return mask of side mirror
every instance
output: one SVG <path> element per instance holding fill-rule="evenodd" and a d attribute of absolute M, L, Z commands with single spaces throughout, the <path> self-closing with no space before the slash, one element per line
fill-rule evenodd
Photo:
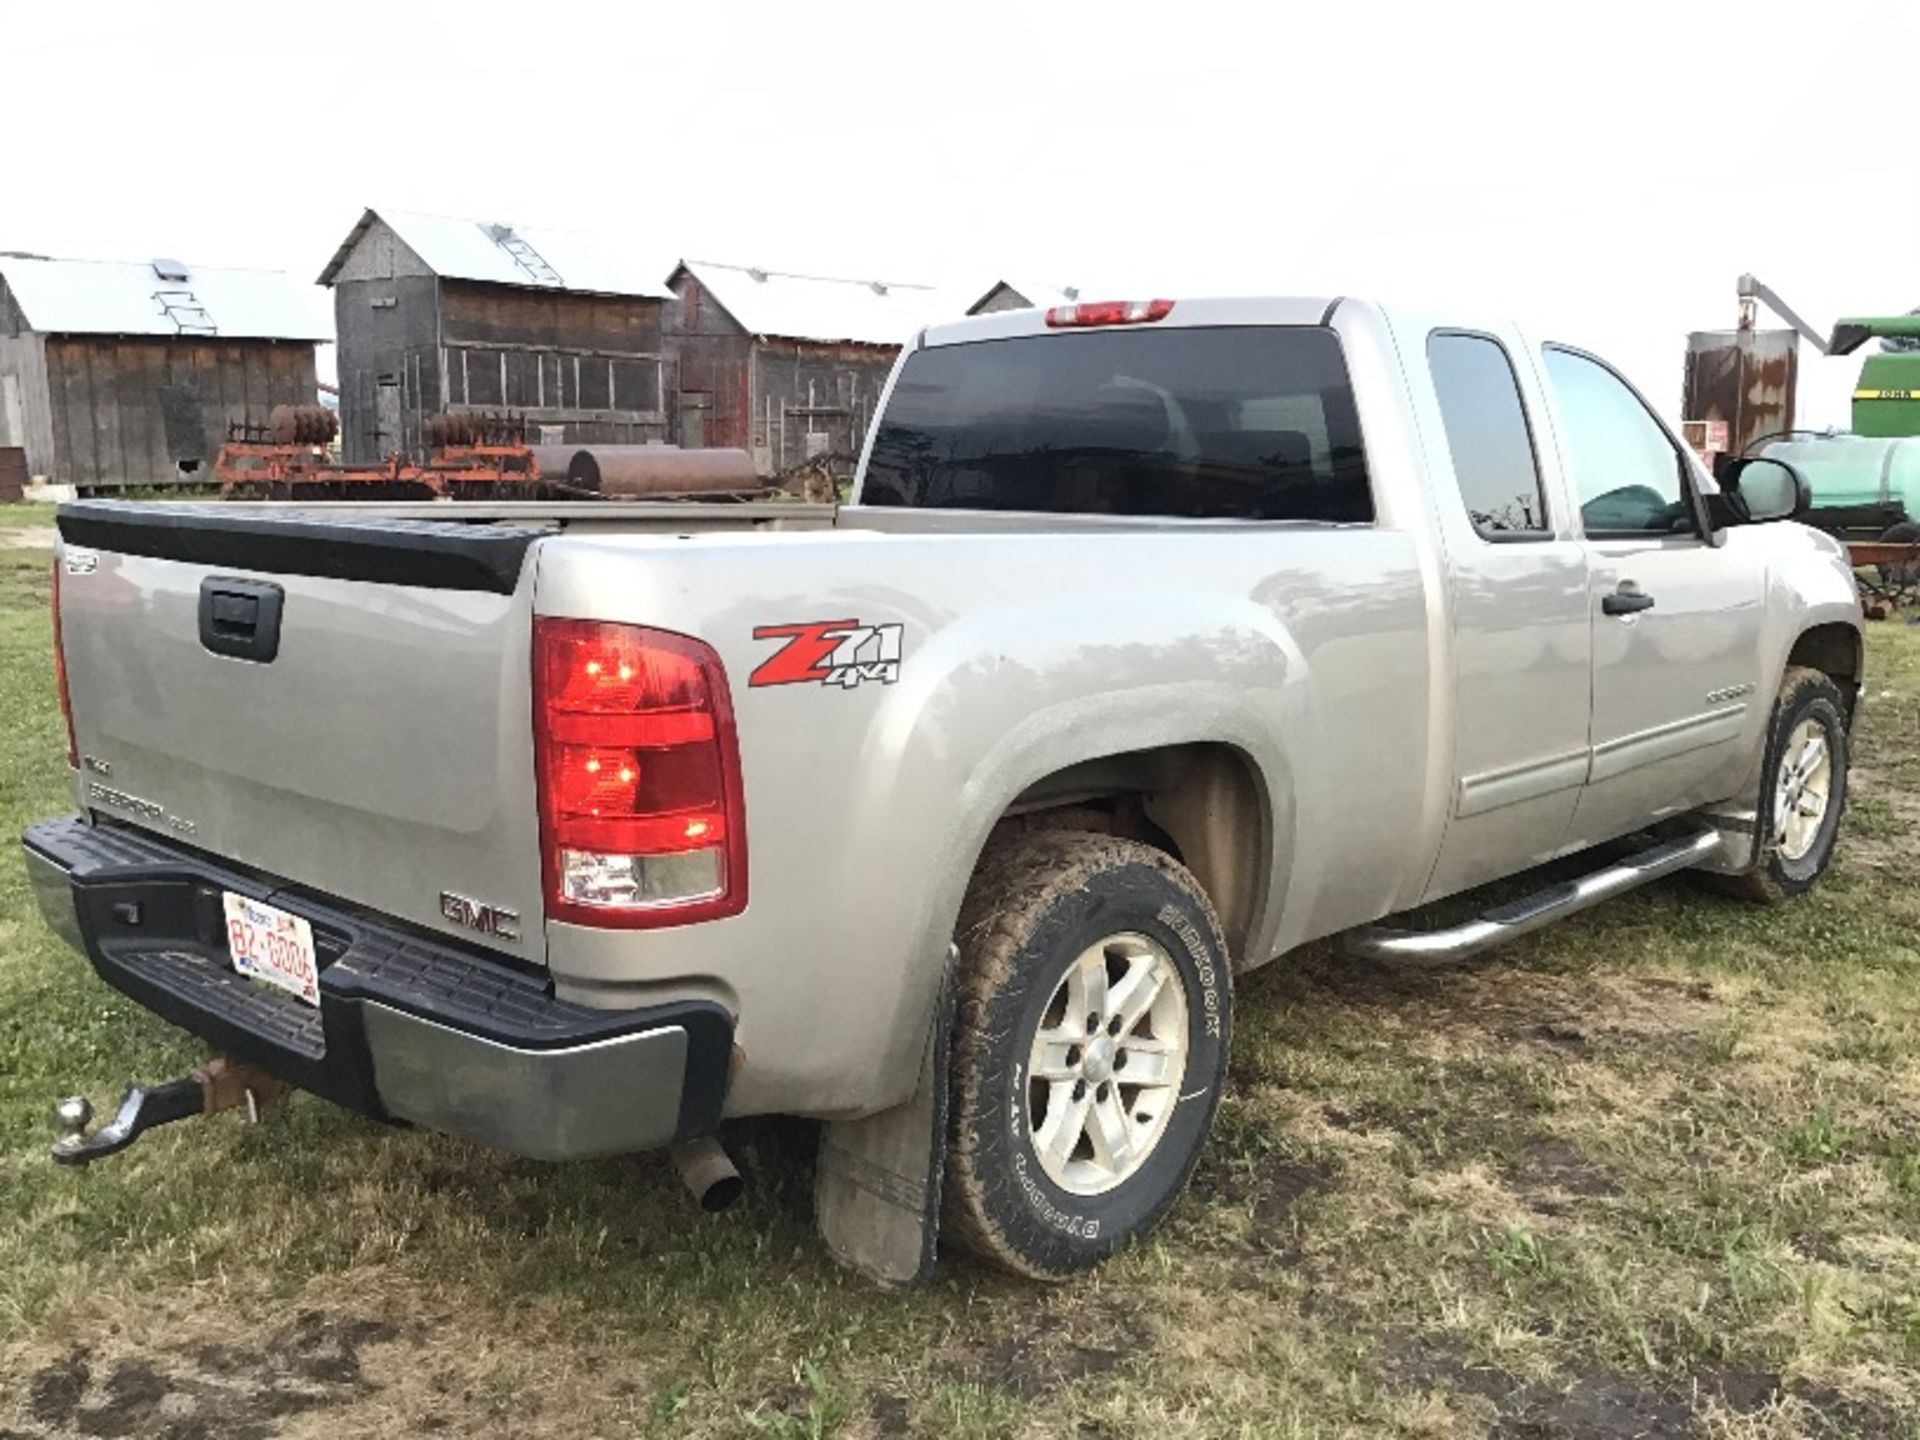
<path fill-rule="evenodd" d="M 1798 468 L 1783 460 L 1760 456 L 1735 460 L 1725 465 L 1718 476 L 1739 519 L 1748 524 L 1797 518 L 1812 507 L 1811 484 Z"/>

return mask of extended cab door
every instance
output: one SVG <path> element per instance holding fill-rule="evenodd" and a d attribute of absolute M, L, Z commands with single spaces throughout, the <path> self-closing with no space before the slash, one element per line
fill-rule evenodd
<path fill-rule="evenodd" d="M 1435 898 L 1550 859 L 1563 848 L 1588 767 L 1590 652 L 1588 557 L 1566 498 L 1543 474 L 1540 449 L 1552 443 L 1538 415 L 1544 404 L 1523 340 L 1501 327 L 1426 327 L 1402 337 L 1446 564 L 1452 643 L 1453 787 L 1448 823 L 1425 893 Z"/>
<path fill-rule="evenodd" d="M 1575 844 L 1593 844 L 1728 795 L 1745 768 L 1740 739 L 1749 707 L 1771 703 L 1771 689 L 1758 674 L 1764 575 L 1752 559 L 1712 543 L 1699 529 L 1692 460 L 1627 383 L 1596 357 L 1550 345 L 1542 357 L 1556 417 L 1560 456 L 1576 497 L 1589 560 L 1593 670 L 1590 768 L 1569 838 Z"/>

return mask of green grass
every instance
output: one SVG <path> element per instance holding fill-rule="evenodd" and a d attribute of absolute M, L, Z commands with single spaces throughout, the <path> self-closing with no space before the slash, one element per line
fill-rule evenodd
<path fill-rule="evenodd" d="M 810 1231 L 807 1128 L 756 1122 L 729 1136 L 755 1178 L 749 1202 L 718 1220 L 695 1214 L 658 1158 L 546 1168 L 431 1135 L 390 1131 L 302 1096 L 251 1128 L 235 1115 L 174 1127 L 81 1174 L 47 1163 L 47 1104 L 75 1088 L 107 1103 L 128 1079 L 168 1078 L 200 1057 L 195 1045 L 100 985 L 33 917 L 16 849 L 0 849 L 0 1434 L 254 1435 L 419 1433 L 559 1435 L 1605 1436 L 1920 1436 L 1920 798 L 1920 635 L 1892 623 L 1874 628 L 1855 813 L 1835 874 L 1808 900 L 1768 912 L 1744 908 L 1672 882 L 1635 894 L 1451 974 L 1385 975 L 1314 950 L 1250 976 L 1239 990 L 1234 1079 L 1194 1187 L 1159 1233 L 1100 1273 L 1059 1289 L 1033 1288 L 948 1256 L 926 1290 L 891 1297 L 832 1267 Z M 48 651 L 46 552 L 0 548 L 0 832 L 67 806 Z"/>

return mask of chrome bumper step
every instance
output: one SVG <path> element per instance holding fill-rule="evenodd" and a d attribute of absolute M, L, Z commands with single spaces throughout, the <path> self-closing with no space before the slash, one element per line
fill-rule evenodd
<path fill-rule="evenodd" d="M 1562 882 L 1490 910 L 1462 924 L 1436 931 L 1409 931 L 1374 925 L 1347 932 L 1341 943 L 1347 953 L 1364 958 L 1401 964 L 1439 966 L 1465 959 L 1674 872 L 1698 865 L 1718 852 L 1724 840 L 1718 831 L 1708 830 L 1661 843 L 1574 880 Z"/>

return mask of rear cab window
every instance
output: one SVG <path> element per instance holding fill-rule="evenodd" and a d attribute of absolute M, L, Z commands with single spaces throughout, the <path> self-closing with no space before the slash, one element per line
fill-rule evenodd
<path fill-rule="evenodd" d="M 1532 434 L 1511 361 L 1504 347 L 1490 336 L 1468 332 L 1436 331 L 1428 339 L 1429 365 L 1461 501 L 1479 536 L 1490 541 L 1550 539 L 1551 531 Z"/>
<path fill-rule="evenodd" d="M 865 505 L 1057 513 L 1368 523 L 1375 513 L 1352 389 L 1339 340 L 1330 329 L 1308 326 L 1210 327 L 1134 328 L 1017 337 L 933 347 L 911 353 L 901 369 L 874 436 L 859 500 Z"/>

